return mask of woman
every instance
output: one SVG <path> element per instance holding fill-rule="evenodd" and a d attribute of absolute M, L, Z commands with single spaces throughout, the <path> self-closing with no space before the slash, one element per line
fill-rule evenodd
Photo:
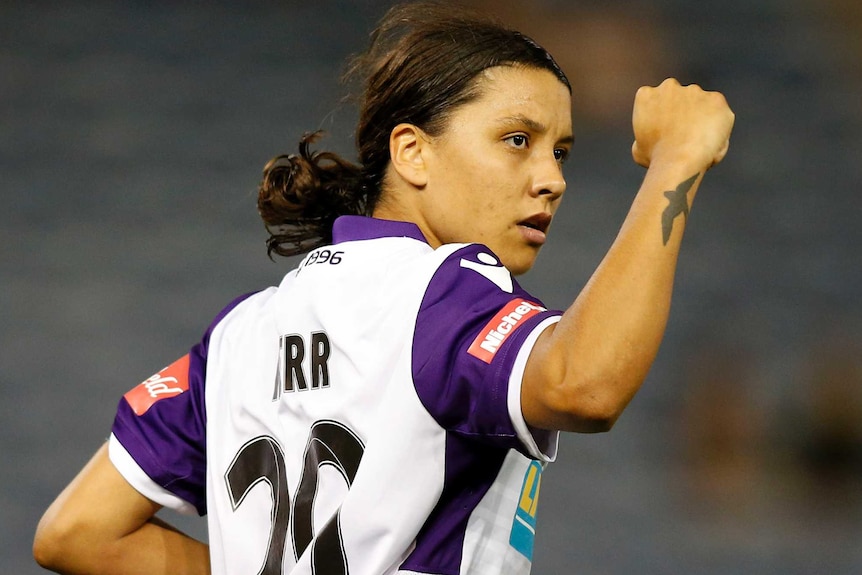
<path fill-rule="evenodd" d="M 550 311 L 512 279 L 532 267 L 566 187 L 561 167 L 572 146 L 571 86 L 551 56 L 528 37 L 445 8 L 408 4 L 389 12 L 352 70 L 366 79 L 357 134 L 359 165 L 309 149 L 314 136 L 303 138 L 298 155 L 280 156 L 266 165 L 258 206 L 269 231 L 270 254 L 309 254 L 279 285 L 235 300 L 218 316 L 191 352 L 127 393 L 120 402 L 111 438 L 47 511 L 37 531 L 34 552 L 40 564 L 63 573 L 525 573 L 529 572 L 541 470 L 556 455 L 557 431 L 595 432 L 609 430 L 647 375 L 665 328 L 677 256 L 688 211 L 704 173 L 725 155 L 734 118 L 722 96 L 672 81 L 637 92 L 634 111 L 634 160 L 649 169 L 617 239 L 584 290 L 566 312 Z M 177 532 L 153 516 L 162 506 L 208 514 L 209 547 Z"/>

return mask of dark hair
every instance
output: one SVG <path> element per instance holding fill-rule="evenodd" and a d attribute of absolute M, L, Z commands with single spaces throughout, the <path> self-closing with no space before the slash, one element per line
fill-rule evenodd
<path fill-rule="evenodd" d="M 390 9 L 371 35 L 369 49 L 351 61 L 345 79 L 363 79 L 363 85 L 356 136 L 359 164 L 354 164 L 332 153 L 311 151 L 310 147 L 320 133 L 305 134 L 299 143 L 299 155 L 281 155 L 267 163 L 259 190 L 258 208 L 271 237 L 267 240 L 268 252 L 287 256 L 300 254 L 330 242 L 333 222 L 340 215 L 370 215 L 378 201 L 389 161 L 389 137 L 392 129 L 400 123 L 411 123 L 433 137 L 442 133 L 452 112 L 480 95 L 475 79 L 483 70 L 497 66 L 521 66 L 549 70 L 571 91 L 568 79 L 548 52 L 531 39 L 518 32 L 459 8 L 435 3 L 408 3 Z"/>

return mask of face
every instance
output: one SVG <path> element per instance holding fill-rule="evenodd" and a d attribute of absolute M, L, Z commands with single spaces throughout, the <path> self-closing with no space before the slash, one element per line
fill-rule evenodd
<path fill-rule="evenodd" d="M 419 224 L 432 246 L 456 242 L 476 242 L 488 245 L 513 274 L 522 274 L 531 268 L 540 249 L 545 242 L 548 230 L 566 186 L 561 167 L 572 146 L 571 101 L 568 89 L 550 72 L 532 68 L 501 66 L 486 70 L 477 81 L 481 96 L 455 110 L 442 134 L 426 141 L 423 158 L 427 171 L 427 185 L 420 191 L 421 219 Z"/>

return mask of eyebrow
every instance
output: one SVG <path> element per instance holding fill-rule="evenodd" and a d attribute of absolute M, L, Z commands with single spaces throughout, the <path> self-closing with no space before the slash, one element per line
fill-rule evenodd
<path fill-rule="evenodd" d="M 539 133 L 546 133 L 549 129 L 542 123 L 520 114 L 502 118 L 500 122 L 502 125 L 509 126 L 522 126 L 527 128 L 528 130 Z M 572 144 L 574 141 L 574 135 L 569 135 L 562 138 L 557 142 L 560 144 Z"/>

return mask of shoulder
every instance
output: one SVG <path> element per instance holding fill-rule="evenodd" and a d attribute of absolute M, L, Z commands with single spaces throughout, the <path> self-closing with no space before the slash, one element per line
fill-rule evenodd
<path fill-rule="evenodd" d="M 543 309 L 545 307 L 539 299 L 525 291 L 518 283 L 496 255 L 486 246 L 479 244 L 454 244 L 438 248 L 437 255 L 440 261 L 427 286 L 420 309 L 420 314 L 433 308 L 435 315 L 450 309 L 459 313 L 469 310 L 486 315 L 489 311 L 500 309 L 514 300 L 525 300 Z"/>
<path fill-rule="evenodd" d="M 245 314 L 252 314 L 264 308 L 275 293 L 279 289 L 275 287 L 269 287 L 262 290 L 245 293 L 235 298 L 222 308 L 214 318 L 209 327 L 208 331 L 210 332 L 215 328 L 226 321 Z"/>
<path fill-rule="evenodd" d="M 448 253 L 440 255 L 440 263 L 427 286 L 416 320 L 412 344 L 412 365 L 414 386 L 425 407 L 443 427 L 460 430 L 471 435 L 515 437 L 507 401 L 511 375 L 519 382 L 519 370 L 516 361 L 525 345 L 529 348 L 530 336 L 558 316 L 559 312 L 547 310 L 540 300 L 523 290 L 491 251 L 483 245 L 471 244 L 460 246 L 447 246 Z"/>
<path fill-rule="evenodd" d="M 484 291 L 495 291 L 499 290 L 506 293 L 513 293 L 517 285 L 511 273 L 502 264 L 497 256 L 487 247 L 481 244 L 453 244 L 439 249 L 446 257 L 441 263 L 435 276 L 436 283 L 443 284 L 453 281 L 462 282 L 466 281 L 476 289 L 480 289 Z"/>
<path fill-rule="evenodd" d="M 261 317 L 266 317 L 269 303 L 279 289 L 275 287 L 269 287 L 263 290 L 246 293 L 233 299 L 217 313 L 207 328 L 202 339 L 201 343 L 205 348 L 209 347 L 210 340 L 227 330 L 236 329 L 240 326 L 247 325 L 253 325 L 259 321 Z"/>

